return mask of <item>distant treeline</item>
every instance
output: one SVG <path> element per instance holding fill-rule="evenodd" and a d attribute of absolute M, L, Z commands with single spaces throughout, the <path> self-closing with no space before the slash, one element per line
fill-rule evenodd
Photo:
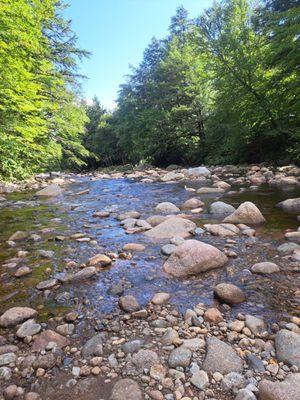
<path fill-rule="evenodd" d="M 25 177 L 37 171 L 55 169 L 94 168 L 105 165 L 146 162 L 158 165 L 181 164 L 261 162 L 300 162 L 299 98 L 300 32 L 300 8 L 298 0 L 269 0 L 253 3 L 248 0 L 226 0 L 217 2 L 195 19 L 190 19 L 185 9 L 180 7 L 172 19 L 168 36 L 161 40 L 153 39 L 145 51 L 142 62 L 132 72 L 120 88 L 116 111 L 107 113 L 96 97 L 91 106 L 79 100 L 78 77 L 76 73 L 77 59 L 88 55 L 85 51 L 79 50 L 69 22 L 63 16 L 63 4 L 56 0 L 1 0 L 0 8 L 0 178 L 8 179 Z M 99 76 L 99 80 L 110 78 Z"/>

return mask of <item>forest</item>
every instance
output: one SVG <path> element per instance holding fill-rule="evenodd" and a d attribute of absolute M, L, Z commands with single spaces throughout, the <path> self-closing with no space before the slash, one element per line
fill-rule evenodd
<path fill-rule="evenodd" d="M 246 0 L 230 0 L 218 1 L 195 19 L 190 19 L 185 9 L 180 6 L 170 23 L 168 36 L 162 39 L 154 38 L 145 50 L 140 64 L 133 68 L 120 87 L 115 111 L 107 111 L 101 105 L 101 92 L 90 105 L 83 99 L 80 86 L 83 77 L 78 74 L 78 62 L 90 54 L 78 48 L 76 34 L 72 31 L 71 22 L 64 17 L 65 3 L 55 0 L 1 0 L 0 7 L 0 178 L 4 180 L 24 179 L 37 172 L 57 170 L 82 170 L 129 163 L 134 165 L 147 163 L 157 166 L 215 164 L 233 164 L 265 162 L 277 164 L 300 161 L 299 99 L 299 57 L 300 8 L 298 0 L 268 0 L 257 2 Z M 99 80 L 110 78 L 99 76 Z"/>

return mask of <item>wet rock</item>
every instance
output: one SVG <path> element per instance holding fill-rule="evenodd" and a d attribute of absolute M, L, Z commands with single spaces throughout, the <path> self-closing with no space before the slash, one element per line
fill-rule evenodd
<path fill-rule="evenodd" d="M 1 315 L 0 320 L 0 326 L 3 327 L 7 327 L 14 326 L 26 320 L 37 316 L 37 311 L 31 308 L 27 307 L 13 307 L 8 310 Z"/>
<path fill-rule="evenodd" d="M 232 214 L 235 210 L 235 208 L 231 205 L 228 204 L 221 201 L 216 201 L 218 202 L 213 202 L 209 207 L 209 212 L 212 214 L 216 214 L 225 216 L 228 215 Z"/>
<path fill-rule="evenodd" d="M 127 379 L 122 379 L 120 380 L 114 385 L 110 399 L 111 400 L 141 400 L 145 399 L 137 383 L 131 379 L 125 378 Z"/>
<path fill-rule="evenodd" d="M 170 256 L 175 250 L 176 249 L 176 245 L 172 244 L 167 244 L 163 246 L 162 246 L 161 250 L 162 254 L 167 255 L 165 256 Z"/>
<path fill-rule="evenodd" d="M 224 303 L 232 305 L 241 303 L 245 301 L 246 297 L 243 291 L 238 287 L 232 284 L 224 283 L 222 283 L 215 286 L 214 290 L 214 294 Z"/>
<path fill-rule="evenodd" d="M 17 231 L 12 235 L 10 236 L 8 240 L 11 241 L 15 242 L 17 241 L 21 241 L 27 239 L 29 235 L 27 232 L 23 231 Z"/>
<path fill-rule="evenodd" d="M 131 313 L 131 312 L 138 311 L 140 308 L 140 306 L 137 301 L 135 297 L 131 295 L 128 295 L 120 297 L 119 301 L 119 305 L 120 307 L 123 311 Z"/>
<path fill-rule="evenodd" d="M 166 182 L 170 181 L 179 180 L 184 178 L 184 174 L 180 173 L 177 173 L 172 171 L 170 172 L 161 177 L 161 181 Z"/>
<path fill-rule="evenodd" d="M 101 333 L 94 336 L 86 342 L 81 351 L 84 357 L 86 358 L 94 356 L 101 356 L 103 353 L 103 341 L 105 338 L 105 334 Z"/>
<path fill-rule="evenodd" d="M 294 198 L 292 199 L 288 199 L 277 204 L 277 206 L 281 208 L 285 211 L 289 212 L 293 212 L 297 213 L 300 212 L 300 198 Z"/>
<path fill-rule="evenodd" d="M 187 347 L 181 346 L 172 350 L 169 356 L 168 363 L 171 368 L 182 367 L 188 367 L 190 364 L 192 356 L 192 352 Z"/>
<path fill-rule="evenodd" d="M 200 390 L 205 390 L 209 385 L 209 380 L 208 376 L 206 372 L 202 370 L 201 370 L 194 373 L 191 378 L 191 383 L 195 386 Z"/>
<path fill-rule="evenodd" d="M 251 268 L 251 271 L 258 274 L 270 274 L 280 272 L 280 269 L 277 264 L 270 262 L 260 262 L 262 263 L 258 263 L 254 264 Z"/>
<path fill-rule="evenodd" d="M 22 338 L 24 338 L 28 336 L 33 336 L 40 332 L 41 328 L 41 325 L 37 323 L 36 322 L 34 319 L 29 319 L 23 323 L 17 331 L 16 333 L 17 337 Z"/>
<path fill-rule="evenodd" d="M 259 386 L 259 400 L 300 400 L 300 372 L 295 374 L 289 374 L 283 382 L 274 382 L 267 380 L 262 380 Z"/>
<path fill-rule="evenodd" d="M 193 338 L 191 339 L 184 339 L 181 347 L 187 348 L 192 351 L 197 351 L 204 348 L 205 346 L 205 342 L 203 339 L 199 338 Z"/>
<path fill-rule="evenodd" d="M 141 252 L 145 250 L 145 246 L 141 244 L 135 243 L 128 243 L 124 245 L 123 248 L 124 251 L 134 251 Z"/>
<path fill-rule="evenodd" d="M 112 262 L 111 258 L 107 256 L 104 254 L 98 254 L 92 257 L 88 260 L 88 265 L 93 266 L 97 265 L 106 266 L 111 264 Z"/>
<path fill-rule="evenodd" d="M 54 197 L 58 196 L 62 194 L 62 189 L 57 184 L 53 183 L 44 188 L 36 193 L 35 196 L 40 197 Z"/>
<path fill-rule="evenodd" d="M 195 223 L 186 219 L 177 217 L 171 217 L 166 220 L 155 227 L 145 232 L 145 235 L 151 238 L 156 239 L 170 239 L 175 236 L 179 236 L 184 238 L 190 236 L 194 231 L 196 227 Z"/>
<path fill-rule="evenodd" d="M 154 295 L 151 301 L 152 303 L 156 305 L 160 305 L 164 304 L 168 302 L 171 296 L 169 293 L 163 292 L 159 292 Z"/>
<path fill-rule="evenodd" d="M 251 202 L 244 202 L 230 215 L 226 217 L 223 221 L 223 222 L 227 223 L 231 223 L 256 224 L 260 224 L 266 221 L 265 220 L 265 219 L 258 208 L 257 209 L 256 205 Z"/>
<path fill-rule="evenodd" d="M 46 370 L 54 367 L 58 361 L 53 353 L 46 353 L 48 354 L 38 356 L 36 360 L 35 360 L 33 364 L 33 368 L 37 369 L 41 368 Z"/>
<path fill-rule="evenodd" d="M 37 352 L 38 352 L 45 349 L 49 343 L 50 342 L 54 342 L 58 348 L 63 348 L 67 346 L 70 342 L 68 339 L 61 335 L 49 329 L 42 332 L 35 337 L 32 348 L 32 351 Z"/>
<path fill-rule="evenodd" d="M 191 275 L 193 275 L 223 266 L 228 260 L 224 253 L 211 245 L 195 240 L 186 240 L 183 244 L 178 246 L 174 252 L 165 263 L 163 267 L 166 272 L 177 277 L 185 277 Z"/>
<path fill-rule="evenodd" d="M 204 226 L 205 230 L 213 235 L 220 236 L 235 236 L 239 234 L 240 233 L 240 229 L 234 225 L 232 224 L 226 223 L 222 223 L 224 224 L 205 224 Z"/>
<path fill-rule="evenodd" d="M 275 341 L 276 356 L 279 361 L 282 361 L 290 365 L 296 365 L 300 370 L 300 334 L 283 329 L 276 334 Z"/>
<path fill-rule="evenodd" d="M 212 337 L 207 339 L 207 349 L 205 359 L 203 365 L 204 370 L 211 373 L 218 372 L 222 374 L 227 374 L 231 372 L 242 372 L 243 368 L 243 364 L 241 359 L 233 349 L 231 346 L 214 337 Z"/>
<path fill-rule="evenodd" d="M 54 278 L 53 279 L 49 279 L 44 281 L 39 282 L 36 287 L 39 290 L 44 290 L 51 289 L 57 285 L 58 284 L 58 280 Z"/>
<path fill-rule="evenodd" d="M 139 371 L 143 371 L 145 369 L 150 369 L 153 365 L 158 364 L 159 364 L 159 358 L 156 352 L 155 352 L 151 350 L 146 350 L 142 349 L 133 355 L 132 360 L 133 363 Z"/>
<path fill-rule="evenodd" d="M 170 327 L 168 328 L 167 328 L 162 338 L 161 339 L 162 344 L 166 345 L 170 345 L 177 341 L 179 338 L 178 332 L 172 328 Z"/>
<path fill-rule="evenodd" d="M 155 208 L 156 212 L 166 214 L 172 214 L 180 212 L 180 209 L 174 204 L 170 202 L 161 202 L 163 203 L 159 203 Z"/>
<path fill-rule="evenodd" d="M 16 272 L 15 271 L 14 276 L 18 278 L 21 277 L 26 276 L 32 273 L 32 270 L 27 266 L 23 266 L 19 268 L 18 268 Z"/>
<path fill-rule="evenodd" d="M 253 334 L 258 335 L 263 332 L 266 331 L 267 327 L 265 321 L 257 317 L 249 315 L 246 315 L 245 320 L 246 327 L 250 329 L 250 330 Z"/>
<path fill-rule="evenodd" d="M 181 207 L 183 209 L 196 209 L 202 207 L 204 204 L 200 199 L 196 198 L 190 198 L 183 203 Z"/>

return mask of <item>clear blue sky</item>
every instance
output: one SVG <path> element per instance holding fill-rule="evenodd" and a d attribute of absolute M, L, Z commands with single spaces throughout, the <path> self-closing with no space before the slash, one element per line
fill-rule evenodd
<path fill-rule="evenodd" d="M 80 66 L 80 72 L 87 76 L 88 80 L 83 83 L 83 93 L 86 99 L 91 99 L 96 94 L 103 105 L 108 108 L 112 108 L 117 95 L 119 85 L 124 81 L 124 76 L 130 72 L 129 65 L 137 66 L 141 60 L 143 52 L 153 36 L 159 39 L 164 37 L 167 33 L 171 18 L 175 13 L 177 7 L 183 5 L 188 11 L 191 18 L 199 15 L 203 9 L 209 7 L 213 0 L 78 0 L 69 0 L 70 7 L 65 11 L 67 18 L 72 19 L 72 28 L 77 34 L 79 47 L 92 52 L 91 58 L 82 62 Z"/>

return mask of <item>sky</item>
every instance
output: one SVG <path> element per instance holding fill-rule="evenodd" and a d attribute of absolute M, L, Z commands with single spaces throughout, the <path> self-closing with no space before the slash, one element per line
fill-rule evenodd
<path fill-rule="evenodd" d="M 72 20 L 72 28 L 78 37 L 78 46 L 91 52 L 91 57 L 80 63 L 79 72 L 89 78 L 83 81 L 83 95 L 89 102 L 96 94 L 102 105 L 113 110 L 117 96 L 119 85 L 125 81 L 125 76 L 130 73 L 130 65 L 137 66 L 142 58 L 143 52 L 154 36 L 159 39 L 166 37 L 171 18 L 175 13 L 177 7 L 183 5 L 189 13 L 189 17 L 195 17 L 211 4 L 213 0 L 68 0 L 69 6 L 65 11 L 66 17 Z"/>

